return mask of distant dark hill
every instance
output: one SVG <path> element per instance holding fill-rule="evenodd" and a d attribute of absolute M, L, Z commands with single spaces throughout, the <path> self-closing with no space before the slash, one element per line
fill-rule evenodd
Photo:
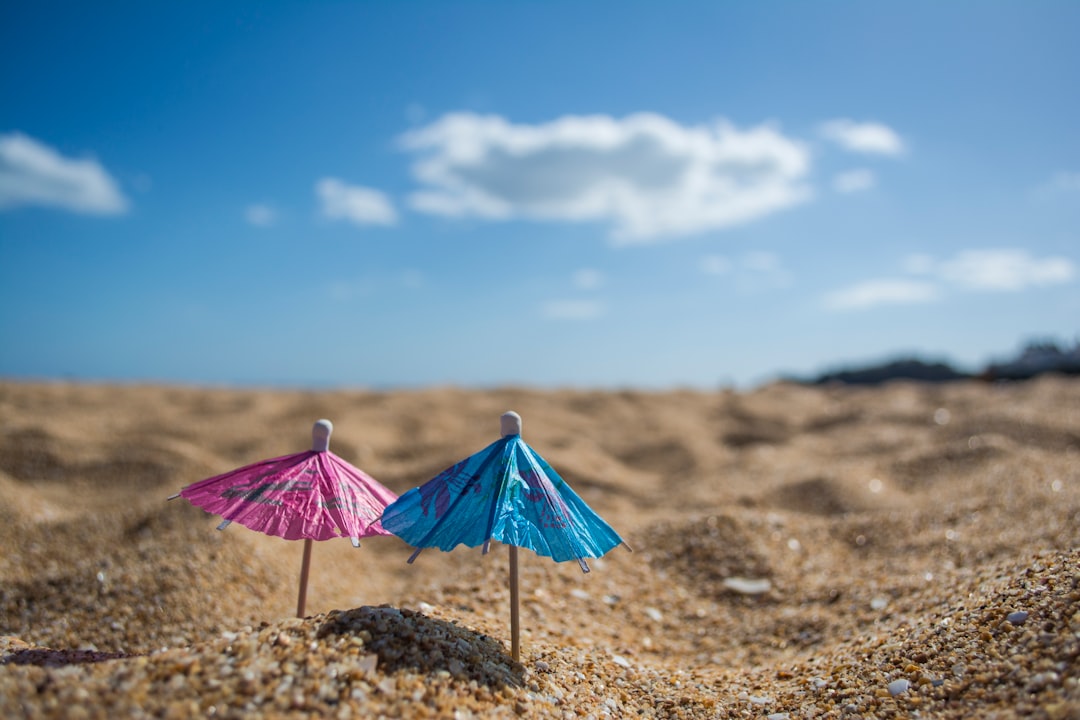
<path fill-rule="evenodd" d="M 889 362 L 885 364 L 861 368 L 842 369 L 825 373 L 803 383 L 817 385 L 835 383 L 865 385 L 878 385 L 895 379 L 906 379 L 927 382 L 945 382 L 972 378 L 970 374 L 961 372 L 944 363 L 938 362 L 929 363 L 915 358 L 906 358 Z"/>
<path fill-rule="evenodd" d="M 1071 348 L 1063 348 L 1052 342 L 1032 342 L 1027 345 L 1015 359 L 989 365 L 980 376 L 986 379 L 993 380 L 1016 380 L 1029 379 L 1047 372 L 1053 372 L 1070 375 L 1080 375 L 1080 341 Z"/>
<path fill-rule="evenodd" d="M 862 367 L 851 367 L 830 371 L 809 379 L 789 379 L 800 384 L 819 385 L 834 383 L 857 385 L 878 385 L 892 380 L 903 379 L 927 382 L 946 382 L 975 378 L 987 380 L 1025 380 L 1049 372 L 1080 376 L 1080 341 L 1070 348 L 1064 348 L 1051 341 L 1029 342 L 1013 359 L 988 364 L 981 372 L 969 373 L 958 370 L 943 362 L 928 362 L 915 358 L 903 358 L 879 364 Z"/>

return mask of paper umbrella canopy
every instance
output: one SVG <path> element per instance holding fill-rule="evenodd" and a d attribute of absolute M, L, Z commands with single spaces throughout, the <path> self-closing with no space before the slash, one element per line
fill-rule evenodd
<path fill-rule="evenodd" d="M 311 541 L 348 537 L 357 548 L 361 537 L 392 534 L 383 528 L 380 518 L 385 507 L 396 499 L 396 495 L 373 478 L 328 450 L 333 426 L 329 420 L 318 420 L 312 430 L 312 450 L 257 462 L 189 485 L 170 498 L 182 497 L 201 509 L 223 516 L 219 531 L 234 522 L 253 530 L 291 540 L 304 539 L 305 543 L 297 615 L 303 617 Z"/>
<path fill-rule="evenodd" d="M 503 438 L 447 469 L 420 487 L 410 490 L 385 509 L 382 520 L 383 527 L 418 549 L 409 562 L 424 548 L 433 547 L 448 551 L 461 544 L 471 547 L 484 546 L 485 553 L 492 539 L 513 546 L 526 548 L 557 561 L 577 560 L 585 572 L 590 571 L 585 558 L 597 558 L 623 542 L 622 538 L 573 491 L 548 463 L 521 438 L 521 418 L 511 411 L 501 417 Z"/>

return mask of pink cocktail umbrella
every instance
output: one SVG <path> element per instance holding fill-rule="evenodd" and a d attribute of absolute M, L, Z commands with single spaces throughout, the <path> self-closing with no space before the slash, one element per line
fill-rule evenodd
<path fill-rule="evenodd" d="M 333 425 L 324 419 L 316 422 L 312 430 L 313 448 L 309 451 L 262 461 L 188 485 L 170 498 L 183 497 L 197 507 L 223 517 L 218 529 L 223 530 L 233 522 L 266 534 L 291 540 L 304 539 L 304 546 L 297 611 L 297 617 L 304 617 L 304 612 L 312 541 L 346 537 L 358 548 L 362 537 L 393 534 L 383 528 L 380 519 L 384 508 L 395 500 L 397 495 L 370 476 L 328 450 Z"/>

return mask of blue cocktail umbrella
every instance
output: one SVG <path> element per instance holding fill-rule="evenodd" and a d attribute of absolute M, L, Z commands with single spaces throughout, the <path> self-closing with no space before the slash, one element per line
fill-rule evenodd
<path fill-rule="evenodd" d="M 590 571 L 585 558 L 599 558 L 619 544 L 626 545 L 622 538 L 571 489 L 549 464 L 521 439 L 521 417 L 510 411 L 501 416 L 502 438 L 454 465 L 421 486 L 407 492 L 387 507 L 382 516 L 382 526 L 418 549 L 409 559 L 410 564 L 424 548 L 435 547 L 448 552 L 461 543 L 470 547 L 482 546 L 486 554 L 493 539 L 510 546 L 510 571 L 512 651 L 515 660 L 519 658 L 517 547 L 523 547 L 559 562 L 576 559 L 585 573 Z"/>

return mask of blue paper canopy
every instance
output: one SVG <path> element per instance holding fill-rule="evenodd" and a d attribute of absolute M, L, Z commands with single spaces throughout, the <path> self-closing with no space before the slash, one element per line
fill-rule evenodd
<path fill-rule="evenodd" d="M 444 471 L 420 487 L 410 490 L 385 509 L 382 518 L 382 526 L 416 548 L 437 547 L 446 552 L 461 544 L 471 547 L 486 545 L 493 539 L 508 545 L 526 548 L 559 562 L 577 559 L 586 573 L 589 569 L 584 558 L 599 557 L 623 542 L 619 535 L 582 500 L 545 460 L 523 441 L 520 434 L 520 417 L 508 412 L 502 419 L 512 416 L 509 434 L 505 425 L 503 438 Z"/>

